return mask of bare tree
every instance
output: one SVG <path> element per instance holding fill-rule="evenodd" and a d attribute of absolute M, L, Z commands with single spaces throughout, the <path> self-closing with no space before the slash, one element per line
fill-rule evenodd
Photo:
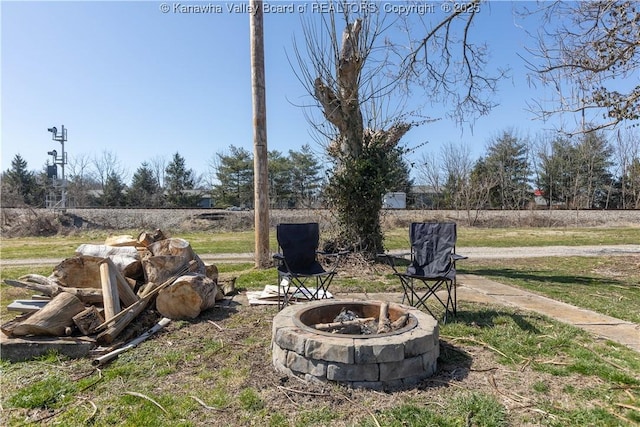
<path fill-rule="evenodd" d="M 533 79 L 554 90 L 555 94 L 550 100 L 538 100 L 531 103 L 531 109 L 544 119 L 559 113 L 578 113 L 579 121 L 572 133 L 590 131 L 613 127 L 624 122 L 640 120 L 640 87 L 637 83 L 640 70 L 640 4 L 634 1 L 622 1 L 584 1 L 574 2 L 556 1 L 550 4 L 542 2 L 540 9 L 525 13 L 541 15 L 543 24 L 539 33 L 535 35 L 538 42 L 537 48 L 529 50 L 534 58 L 528 61 Z"/>
<path fill-rule="evenodd" d="M 438 209 L 440 206 L 440 198 L 443 191 L 443 186 L 445 179 L 444 174 L 439 161 L 435 153 L 431 152 L 421 154 L 419 163 L 415 167 L 417 178 L 417 182 L 428 187 L 428 190 L 434 195 L 433 204 L 433 208 Z"/>
<path fill-rule="evenodd" d="M 160 188 L 164 188 L 165 180 L 165 172 L 168 162 L 167 157 L 158 155 L 150 159 L 149 165 L 152 170 L 157 181 L 157 183 Z"/>
<path fill-rule="evenodd" d="M 473 165 L 470 148 L 467 144 L 450 142 L 441 147 L 440 154 L 440 162 L 444 175 L 445 182 L 444 186 L 445 196 L 445 201 L 452 209 L 465 209 L 469 206 L 467 197 L 469 193 L 464 191 L 465 187 L 469 185 L 469 181 Z"/>
<path fill-rule="evenodd" d="M 125 182 L 127 178 L 127 172 L 125 168 L 114 152 L 107 150 L 103 150 L 100 155 L 96 155 L 93 160 L 93 165 L 96 174 L 96 178 L 104 189 L 107 179 L 111 176 L 117 177 L 123 182 Z"/>
<path fill-rule="evenodd" d="M 425 121 L 417 112 L 405 112 L 407 97 L 416 88 L 426 91 L 433 102 L 451 102 L 451 114 L 461 121 L 473 113 L 485 114 L 493 105 L 482 97 L 494 88 L 495 79 L 479 74 L 486 62 L 484 49 L 470 44 L 469 31 L 479 9 L 480 0 L 474 0 L 455 8 L 439 22 L 422 21 L 424 29 L 418 38 L 409 34 L 409 42 L 391 40 L 382 36 L 392 26 L 400 25 L 404 29 L 413 28 L 410 23 L 379 10 L 379 2 L 362 2 L 355 9 L 344 1 L 331 2 L 332 13 L 322 14 L 317 21 L 309 19 L 303 23 L 305 49 L 294 48 L 298 66 L 297 75 L 323 116 L 320 120 L 310 115 L 310 122 L 324 140 L 327 152 L 335 164 L 324 196 L 339 219 L 344 243 L 366 255 L 374 255 L 383 249 L 379 219 L 382 206 L 382 195 L 393 185 L 394 171 L 403 169 L 392 164 L 401 162 L 404 151 L 399 142 L 411 128 Z M 344 21 L 344 28 L 340 36 L 338 21 Z"/>
<path fill-rule="evenodd" d="M 88 154 L 79 154 L 70 158 L 67 166 L 68 186 L 68 195 L 70 203 L 76 206 L 84 207 L 89 205 L 90 199 L 89 194 L 89 190 L 96 187 L 96 181 L 93 176 L 91 166 L 93 162 Z"/>
<path fill-rule="evenodd" d="M 615 160 L 616 168 L 614 173 L 619 177 L 620 207 L 624 209 L 630 208 L 637 209 L 639 200 L 635 196 L 640 194 L 640 187 L 636 188 L 638 183 L 634 181 L 634 167 L 640 160 L 640 136 L 635 132 L 618 130 L 613 145 L 613 153 Z"/>

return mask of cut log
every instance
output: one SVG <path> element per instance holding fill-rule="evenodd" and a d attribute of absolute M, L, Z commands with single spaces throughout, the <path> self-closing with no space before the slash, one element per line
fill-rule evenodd
<path fill-rule="evenodd" d="M 76 249 L 76 255 L 95 256 L 93 257 L 104 258 L 108 257 L 112 260 L 119 270 L 125 272 L 125 276 L 128 268 L 131 264 L 134 264 L 140 260 L 138 252 L 135 247 L 128 246 L 120 247 L 103 245 L 83 244 Z"/>
<path fill-rule="evenodd" d="M 357 318 L 352 320 L 348 320 L 340 322 L 322 323 L 312 325 L 313 328 L 318 330 L 325 331 L 329 331 L 347 326 L 361 325 L 368 322 L 375 321 L 375 317 L 371 317 L 367 318 Z"/>
<path fill-rule="evenodd" d="M 84 335 L 88 335 L 93 334 L 98 326 L 104 322 L 104 317 L 96 307 L 92 305 L 83 311 L 79 313 L 72 318 L 73 322 Z"/>
<path fill-rule="evenodd" d="M 103 295 L 104 315 L 106 320 L 112 319 L 117 314 L 121 311 L 120 299 L 119 297 L 117 280 L 114 271 L 110 267 L 109 263 L 105 262 L 101 262 L 99 267 L 100 271 L 102 289 Z"/>
<path fill-rule="evenodd" d="M 47 305 L 13 328 L 11 332 L 13 336 L 40 335 L 60 336 L 69 335 L 73 324 L 73 317 L 79 313 L 85 310 L 85 305 L 75 296 L 66 292 L 58 295 L 50 301 Z"/>
<path fill-rule="evenodd" d="M 65 286 L 80 288 L 101 288 L 99 264 L 103 259 L 103 257 L 91 256 L 81 255 L 83 256 L 75 256 L 64 260 L 55 267 L 49 278 Z"/>
<path fill-rule="evenodd" d="M 197 262 L 197 267 L 196 272 L 203 275 L 207 272 L 204 263 L 195 253 L 192 249 L 188 241 L 178 238 L 170 238 L 157 241 L 148 246 L 149 256 L 145 256 L 142 261 L 143 268 L 146 282 L 161 283 L 181 268 L 184 264 L 193 260 Z"/>
<path fill-rule="evenodd" d="M 205 275 L 217 283 L 218 282 L 219 274 L 218 269 L 216 265 L 211 264 L 209 265 L 205 265 Z"/>
<path fill-rule="evenodd" d="M 169 255 L 182 256 L 189 259 L 194 259 L 195 254 L 187 240 L 179 238 L 171 238 L 158 241 L 149 246 L 149 249 L 154 256 L 165 255 Z"/>
<path fill-rule="evenodd" d="M 14 328 L 34 314 L 32 313 L 28 313 L 26 314 L 20 315 L 0 325 L 0 330 L 5 336 L 10 337 L 14 336 L 12 332 Z M 4 347 L 3 350 L 4 353 Z"/>
<path fill-rule="evenodd" d="M 388 310 L 389 304 L 386 302 L 381 302 L 380 307 L 379 318 L 377 332 L 378 334 L 385 333 L 391 331 L 391 326 L 388 315 Z"/>
<path fill-rule="evenodd" d="M 204 275 L 197 274 L 195 275 L 187 275 L 179 277 L 172 285 L 159 292 L 156 301 L 156 309 L 165 317 L 172 319 L 180 319 L 195 318 L 203 311 L 214 306 L 217 290 L 217 286 L 215 282 Z"/>
<path fill-rule="evenodd" d="M 160 229 L 157 229 L 153 232 L 141 232 L 138 236 L 137 240 L 139 246 L 147 247 L 153 243 L 168 238 L 164 234 Z"/>
<path fill-rule="evenodd" d="M 174 283 L 180 276 L 191 268 L 195 268 L 195 262 L 193 262 L 183 268 L 180 273 L 171 277 L 166 281 L 152 289 L 137 302 L 123 310 L 112 319 L 106 321 L 95 329 L 102 332 L 98 335 L 97 340 L 102 344 L 110 344 L 129 324 L 133 320 L 142 312 L 153 298 L 162 290 Z"/>
<path fill-rule="evenodd" d="M 401 328 L 405 326 L 410 316 L 406 313 L 396 319 L 395 321 L 391 323 L 391 329 L 395 331 L 396 330 Z"/>
<path fill-rule="evenodd" d="M 165 281 L 177 271 L 184 267 L 185 263 L 184 258 L 179 256 L 172 256 L 153 256 L 143 259 L 142 262 L 145 278 L 145 282 L 150 283 L 161 283 Z"/>
<path fill-rule="evenodd" d="M 146 232 L 142 232 L 138 235 L 137 242 L 139 246 L 147 247 L 153 243 L 155 242 L 151 233 Z"/>
<path fill-rule="evenodd" d="M 200 269 L 198 272 L 205 275 L 205 268 L 204 264 L 194 251 L 187 240 L 179 238 L 169 238 L 157 241 L 148 247 L 153 256 L 167 256 L 169 255 L 182 257 L 185 262 L 196 260 Z"/>
<path fill-rule="evenodd" d="M 110 236 L 105 239 L 105 245 L 107 246 L 120 247 L 124 247 L 129 246 L 134 247 L 138 245 L 137 239 L 133 238 L 133 236 L 129 235 L 120 235 L 116 236 Z"/>
<path fill-rule="evenodd" d="M 51 297 L 54 297 L 62 293 L 68 293 L 74 295 L 86 304 L 102 303 L 103 299 L 101 289 L 79 288 L 73 288 L 60 286 L 52 282 L 49 284 L 36 283 L 27 281 L 6 279 L 3 281 L 8 285 L 21 288 L 28 289 L 39 292 Z"/>
<path fill-rule="evenodd" d="M 78 255 L 64 260 L 55 267 L 48 279 L 52 280 L 64 286 L 82 288 L 101 288 L 99 265 L 105 257 L 89 255 Z M 143 276 L 142 271 L 142 266 L 139 259 L 126 258 L 125 262 L 122 257 L 113 257 L 109 257 L 120 272 L 125 276 L 135 278 Z"/>
<path fill-rule="evenodd" d="M 117 283 L 117 287 L 119 298 L 120 298 L 121 306 L 127 307 L 133 304 L 140 299 L 138 297 L 134 292 L 132 287 L 123 275 L 119 272 L 117 268 L 110 258 L 106 258 L 104 262 L 108 264 L 110 273 L 114 275 Z"/>

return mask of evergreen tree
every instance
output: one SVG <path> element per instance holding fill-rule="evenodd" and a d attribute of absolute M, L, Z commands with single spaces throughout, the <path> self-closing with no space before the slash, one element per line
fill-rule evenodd
<path fill-rule="evenodd" d="M 539 157 L 539 167 L 538 186 L 543 192 L 551 204 L 560 203 L 566 207 L 573 207 L 574 195 L 573 189 L 576 188 L 577 180 L 576 172 L 578 159 L 576 151 L 569 140 L 565 138 L 558 138 L 551 142 L 550 150 L 540 153 Z"/>
<path fill-rule="evenodd" d="M 318 196 L 322 179 L 321 172 L 322 167 L 314 155 L 309 145 L 306 144 L 301 147 L 301 151 L 289 150 L 289 157 L 292 167 L 291 188 L 292 192 L 292 196 L 296 206 L 305 206 L 310 207 Z"/>
<path fill-rule="evenodd" d="M 608 208 L 608 199 L 614 179 L 610 171 L 610 169 L 613 164 L 612 159 L 613 149 L 609 143 L 602 134 L 595 132 L 584 134 L 580 139 L 577 148 L 579 159 L 581 182 L 583 198 L 582 199 L 582 207 L 587 208 Z"/>
<path fill-rule="evenodd" d="M 119 175 L 115 173 L 111 173 L 106 179 L 102 195 L 100 198 L 100 205 L 104 207 L 119 207 L 126 206 L 126 197 L 124 191 L 126 188 Z"/>
<path fill-rule="evenodd" d="M 540 171 L 538 181 L 539 186 L 552 203 L 558 202 L 570 209 L 589 208 L 606 208 L 608 195 L 613 184 L 613 179 L 609 169 L 612 164 L 611 158 L 612 152 L 610 145 L 601 135 L 594 133 L 588 133 L 581 136 L 576 142 L 563 138 L 554 140 L 549 151 L 540 153 Z"/>
<path fill-rule="evenodd" d="M 218 203 L 229 206 L 252 206 L 253 196 L 253 159 L 251 153 L 245 149 L 236 147 L 231 145 L 229 154 L 217 153 L 218 163 L 215 174 L 219 184 L 214 186 L 213 191 L 215 197 Z"/>
<path fill-rule="evenodd" d="M 271 207 L 276 208 L 294 207 L 295 203 L 293 199 L 293 172 L 294 166 L 290 159 L 284 156 L 279 152 L 274 150 L 268 152 L 268 168 L 269 190 L 269 199 Z"/>
<path fill-rule="evenodd" d="M 171 161 L 167 166 L 165 170 L 166 200 L 168 205 L 174 207 L 191 207 L 196 206 L 200 198 L 199 194 L 190 194 L 186 191 L 195 189 L 195 175 L 192 169 L 187 169 L 185 159 L 176 151 Z"/>
<path fill-rule="evenodd" d="M 2 179 L 3 183 L 2 187 L 3 199 L 5 206 L 8 202 L 11 204 L 37 206 L 41 206 L 44 201 L 44 191 L 39 186 L 34 172 L 28 170 L 27 162 L 22 158 L 20 154 L 16 154 L 11 163 L 11 168 L 6 171 Z"/>
<path fill-rule="evenodd" d="M 512 132 L 505 131 L 489 144 L 485 160 L 487 169 L 497 176 L 497 182 L 491 190 L 491 206 L 503 209 L 519 209 L 526 205 L 531 198 L 529 180 L 531 169 L 529 164 L 527 143 L 517 138 Z"/>
<path fill-rule="evenodd" d="M 127 194 L 128 202 L 129 206 L 136 207 L 158 207 L 162 205 L 162 192 L 157 180 L 150 166 L 144 161 L 133 176 L 131 186 Z"/>

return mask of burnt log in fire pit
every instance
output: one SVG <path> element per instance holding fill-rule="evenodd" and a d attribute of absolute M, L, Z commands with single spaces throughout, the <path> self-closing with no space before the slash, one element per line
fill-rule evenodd
<path fill-rule="evenodd" d="M 308 381 L 333 381 L 357 388 L 367 388 L 385 390 L 413 386 L 436 372 L 436 361 L 439 355 L 439 332 L 437 320 L 415 308 L 400 304 L 375 301 L 330 301 L 322 300 L 286 307 L 274 317 L 272 333 L 272 357 L 274 366 L 279 372 L 300 377 Z M 331 328 L 334 332 L 316 329 L 320 325 L 335 324 L 344 312 L 354 313 L 363 322 L 374 317 L 378 323 L 381 307 L 388 316 L 388 322 L 401 326 L 388 332 L 378 333 L 361 332 L 355 333 L 338 333 L 344 328 Z"/>

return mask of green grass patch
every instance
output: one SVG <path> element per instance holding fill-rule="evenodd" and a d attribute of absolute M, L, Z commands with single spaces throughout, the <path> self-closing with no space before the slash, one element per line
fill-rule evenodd
<path fill-rule="evenodd" d="M 503 247 L 565 245 L 573 246 L 584 245 L 593 245 L 636 244 L 640 239 L 640 227 L 618 227 L 613 233 L 611 228 L 600 228 L 596 227 L 584 228 L 494 228 L 488 229 L 468 227 L 458 227 L 458 247 Z M 70 236 L 61 236 L 14 238 L 2 238 L 1 243 L 1 259 L 52 258 L 64 258 L 72 256 L 80 244 L 102 244 L 109 235 L 128 235 L 136 236 L 137 232 L 120 231 L 116 233 L 99 232 L 81 233 Z M 179 237 L 188 240 L 195 251 L 200 254 L 251 253 L 255 248 L 255 231 L 225 232 L 206 232 L 177 233 L 174 237 Z M 409 249 L 408 228 L 390 228 L 384 231 L 384 242 L 386 250 Z M 277 250 L 275 229 L 270 231 L 270 246 L 273 252 Z"/>
<path fill-rule="evenodd" d="M 640 311 L 637 306 L 640 299 L 640 260 L 636 257 L 608 256 L 610 257 L 564 257 L 499 260 L 467 260 L 459 264 L 461 272 L 481 275 L 499 282 L 516 286 L 551 298 L 614 317 L 636 323 L 640 323 Z"/>

